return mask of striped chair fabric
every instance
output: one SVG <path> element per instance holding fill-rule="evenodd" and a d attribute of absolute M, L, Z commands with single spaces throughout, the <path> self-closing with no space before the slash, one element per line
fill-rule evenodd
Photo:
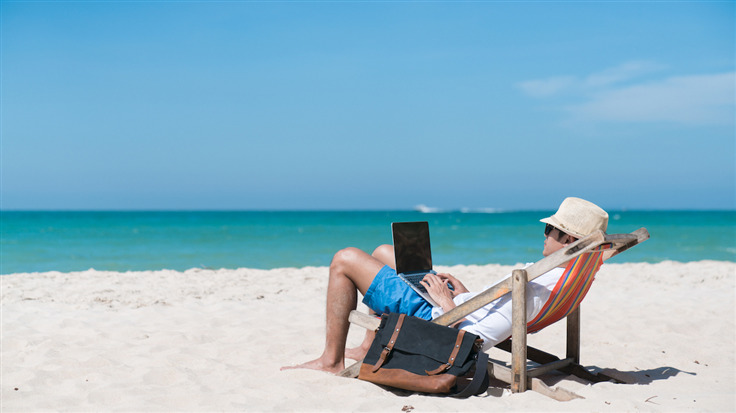
<path fill-rule="evenodd" d="M 591 286 L 595 275 L 602 264 L 604 251 L 611 248 L 612 244 L 604 244 L 593 252 L 582 254 L 570 262 L 554 288 L 552 293 L 540 312 L 535 318 L 527 323 L 527 329 L 528 333 L 536 332 L 560 320 L 568 315 L 578 307 L 587 293 Z"/>

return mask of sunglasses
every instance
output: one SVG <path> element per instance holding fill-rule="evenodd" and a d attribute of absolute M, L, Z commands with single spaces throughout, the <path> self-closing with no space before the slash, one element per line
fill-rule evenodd
<path fill-rule="evenodd" d="M 546 224 L 545 228 L 544 233 L 545 236 L 549 236 L 549 234 L 553 231 L 551 230 L 557 229 L 557 228 L 553 226 L 550 224 Z M 558 229 L 558 231 L 560 231 L 562 234 L 562 231 Z"/>

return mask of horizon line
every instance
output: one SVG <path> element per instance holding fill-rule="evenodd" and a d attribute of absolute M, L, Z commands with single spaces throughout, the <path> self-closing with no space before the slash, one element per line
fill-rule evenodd
<path fill-rule="evenodd" d="M 427 210 L 415 208 L 335 208 L 331 209 L 325 208 L 159 208 L 93 208 L 89 209 L 77 208 L 0 208 L 0 213 L 5 212 L 415 212 L 425 214 L 458 213 L 479 214 L 512 213 L 519 212 L 555 211 L 555 208 L 546 209 L 542 208 L 438 208 L 433 207 Z M 736 207 L 732 208 L 677 208 L 655 207 L 639 207 L 637 208 L 611 208 L 606 211 L 625 212 L 629 211 L 646 212 L 736 212 Z"/>

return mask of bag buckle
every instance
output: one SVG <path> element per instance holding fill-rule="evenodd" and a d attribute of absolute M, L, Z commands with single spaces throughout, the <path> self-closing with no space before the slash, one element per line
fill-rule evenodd
<path fill-rule="evenodd" d="M 425 370 L 425 373 L 429 376 L 438 375 L 436 374 L 441 374 L 450 369 L 453 366 L 449 363 L 444 363 L 446 364 L 441 365 L 436 369 L 432 371 L 429 371 Z"/>

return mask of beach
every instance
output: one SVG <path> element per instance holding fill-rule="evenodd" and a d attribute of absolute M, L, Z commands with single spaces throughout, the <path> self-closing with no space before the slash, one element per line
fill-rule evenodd
<path fill-rule="evenodd" d="M 723 412 L 736 410 L 735 359 L 736 263 L 724 261 L 657 262 L 604 264 L 582 306 L 581 363 L 593 372 L 606 371 L 628 379 L 630 384 L 608 382 L 591 384 L 567 377 L 554 376 L 552 385 L 563 387 L 584 398 L 561 403 L 532 391 L 516 395 L 501 387 L 492 387 L 483 395 L 464 400 L 388 390 L 370 383 L 309 370 L 280 371 L 280 367 L 316 358 L 323 349 L 327 267 L 258 269 L 114 272 L 100 271 L 24 273 L 2 275 L 2 389 L 2 412 L 75 411 L 423 411 L 698 411 Z M 453 273 L 471 289 L 479 289 L 509 273 L 516 265 L 438 266 L 437 271 Z M 564 323 L 558 323 L 529 338 L 529 344 L 559 355 L 565 354 Z M 365 330 L 354 325 L 347 344 L 358 345 Z M 490 358 L 505 359 L 505 353 L 493 348 Z"/>

